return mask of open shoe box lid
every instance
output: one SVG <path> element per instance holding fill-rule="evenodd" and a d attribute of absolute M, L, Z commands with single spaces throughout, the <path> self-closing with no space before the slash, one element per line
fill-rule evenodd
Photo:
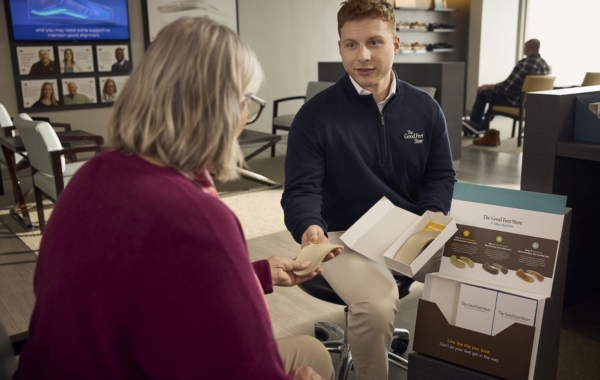
<path fill-rule="evenodd" d="M 383 197 L 339 238 L 349 247 L 372 260 L 385 265 L 389 268 L 410 277 L 414 276 L 423 265 L 432 257 L 457 230 L 456 224 L 452 218 L 432 212 L 426 212 L 422 217 L 393 205 L 387 198 Z M 447 226 L 430 245 L 408 266 L 393 259 L 398 250 L 412 234 L 420 231 L 431 221 Z"/>

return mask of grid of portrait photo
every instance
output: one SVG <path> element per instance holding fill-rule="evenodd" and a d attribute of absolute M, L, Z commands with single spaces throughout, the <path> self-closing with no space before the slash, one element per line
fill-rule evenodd
<path fill-rule="evenodd" d="M 108 106 L 117 99 L 119 91 L 127 81 L 131 69 L 130 50 L 129 43 L 74 45 L 56 43 L 51 45 L 43 46 L 15 46 L 15 60 L 19 75 L 20 101 L 22 110 L 39 109 L 50 110 L 53 106 L 57 109 L 80 108 L 86 108 L 92 105 Z"/>

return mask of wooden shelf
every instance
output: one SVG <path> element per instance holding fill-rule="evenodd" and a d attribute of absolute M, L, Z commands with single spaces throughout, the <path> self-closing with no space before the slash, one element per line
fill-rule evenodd
<path fill-rule="evenodd" d="M 407 55 L 411 55 L 409 54 L 416 55 L 421 55 L 435 53 L 439 53 L 452 52 L 456 49 L 453 48 L 451 49 L 436 49 L 432 51 L 425 51 L 425 53 L 415 53 L 415 51 L 411 50 L 399 50 L 401 51 L 397 54 Z"/>
<path fill-rule="evenodd" d="M 396 31 L 399 32 L 419 32 L 438 33 L 443 33 L 454 32 L 457 30 L 455 29 L 435 29 L 431 31 L 426 29 L 398 29 L 397 27 Z"/>
<path fill-rule="evenodd" d="M 584 143 L 577 142 L 573 141 L 567 142 L 558 142 L 556 152 L 557 156 L 571 158 L 580 159 L 590 161 L 600 162 L 600 144 Z"/>
<path fill-rule="evenodd" d="M 421 11 L 442 12 L 448 13 L 452 12 L 456 12 L 460 10 L 451 8 L 443 9 L 429 8 L 421 7 L 423 8 L 415 7 L 409 7 L 411 8 L 405 7 L 396 7 L 395 10 L 404 11 Z"/>

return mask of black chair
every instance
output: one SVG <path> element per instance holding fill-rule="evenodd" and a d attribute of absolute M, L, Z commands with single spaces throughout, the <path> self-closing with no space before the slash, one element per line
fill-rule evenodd
<path fill-rule="evenodd" d="M 317 275 L 313 280 L 298 285 L 303 291 L 312 296 L 326 302 L 346 306 L 344 310 L 346 324 L 343 329 L 335 324 L 327 322 L 316 322 L 314 327 L 315 331 L 315 337 L 322 341 L 328 351 L 339 354 L 339 358 L 335 369 L 337 380 L 346 380 L 352 368 L 353 361 L 349 345 L 347 339 L 348 308 L 346 304 L 331 287 L 322 275 Z M 406 370 L 408 369 L 408 361 L 400 356 L 407 350 L 410 339 L 410 334 L 408 330 L 395 328 L 393 335 L 394 337 L 388 357 L 389 362 L 394 365 Z M 399 293 L 399 298 L 402 299 L 410 293 L 410 288 L 414 280 L 399 274 L 394 274 Z"/>
<path fill-rule="evenodd" d="M 277 134 L 277 130 L 289 131 L 294 118 L 295 114 L 278 115 L 278 108 L 279 104 L 285 102 L 293 100 L 303 100 L 307 102 L 315 95 L 333 85 L 333 82 L 309 82 L 307 88 L 306 95 L 288 97 L 274 100 L 272 132 L 273 135 Z M 271 148 L 271 157 L 275 157 L 275 144 Z"/>
<path fill-rule="evenodd" d="M 28 332 L 23 333 L 11 336 L 8 336 L 1 323 L 0 324 L 0 380 L 10 380 L 12 377 L 17 367 L 17 356 L 19 355 L 21 350 L 28 338 Z"/>

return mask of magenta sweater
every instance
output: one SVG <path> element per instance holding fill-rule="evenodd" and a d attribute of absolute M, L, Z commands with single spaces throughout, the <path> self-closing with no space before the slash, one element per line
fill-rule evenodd
<path fill-rule="evenodd" d="M 172 168 L 154 166 L 137 157 L 114 152 L 105 152 L 96 156 L 80 169 L 60 196 L 43 236 L 35 277 L 36 303 L 30 326 L 30 337 L 22 353 L 16 379 L 287 379 L 272 331 L 269 315 L 261 291 L 272 292 L 269 266 L 265 260 L 251 264 L 241 228 L 234 214 L 219 200 L 206 194 L 197 186 Z M 259 289 L 254 272 L 264 288 Z"/>

